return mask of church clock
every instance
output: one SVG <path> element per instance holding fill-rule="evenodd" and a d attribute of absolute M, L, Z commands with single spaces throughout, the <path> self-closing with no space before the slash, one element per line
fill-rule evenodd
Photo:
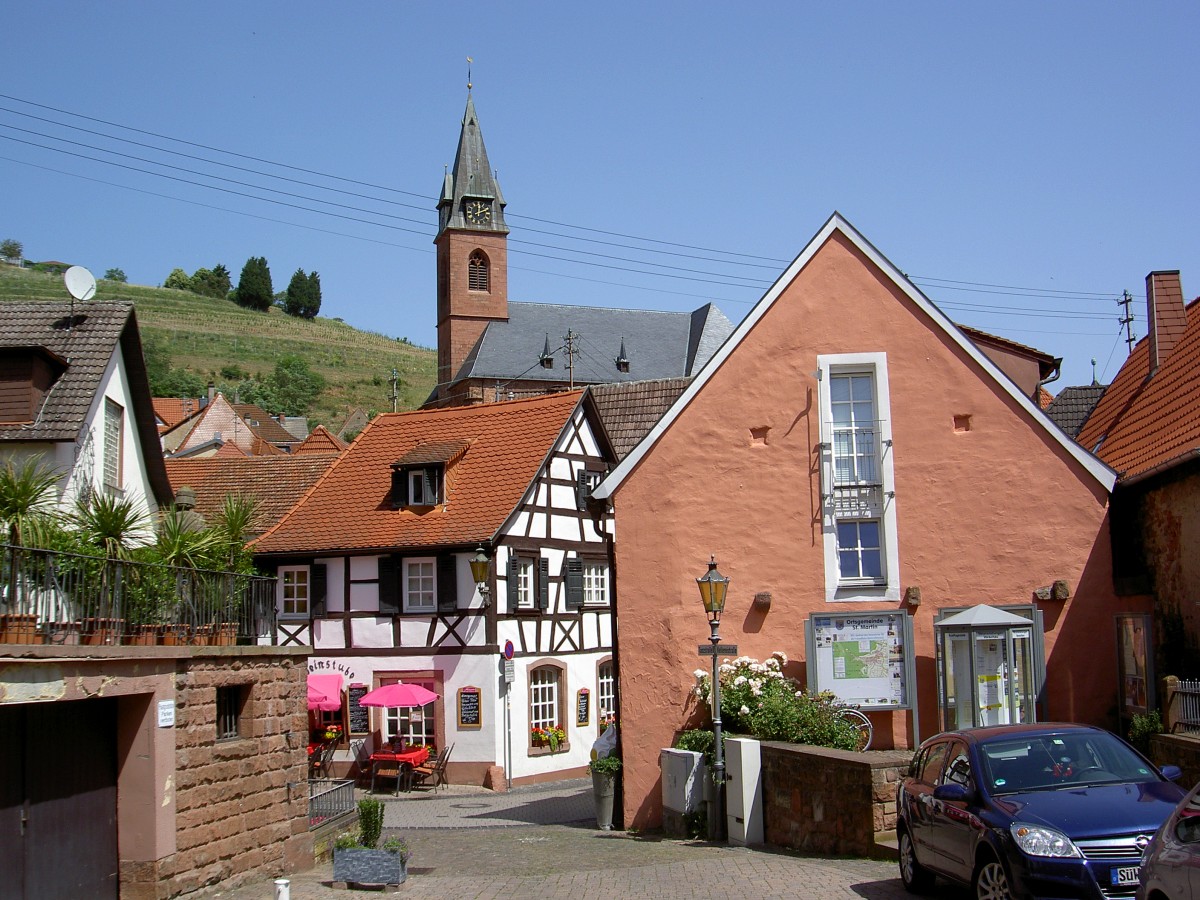
<path fill-rule="evenodd" d="M 478 200 L 471 200 L 466 202 L 465 207 L 465 215 L 466 219 L 470 224 L 477 225 L 486 225 L 491 223 L 491 207 L 489 202 Z"/>

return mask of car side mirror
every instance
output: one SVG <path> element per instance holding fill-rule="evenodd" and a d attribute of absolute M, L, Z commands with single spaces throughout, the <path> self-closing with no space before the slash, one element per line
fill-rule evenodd
<path fill-rule="evenodd" d="M 936 786 L 932 795 L 935 800 L 955 802 L 966 802 L 970 797 L 970 791 L 963 785 L 955 783 L 948 783 Z"/>
<path fill-rule="evenodd" d="M 1182 775 L 1182 769 L 1176 765 L 1165 765 L 1160 770 L 1163 777 L 1170 781 L 1177 781 Z"/>

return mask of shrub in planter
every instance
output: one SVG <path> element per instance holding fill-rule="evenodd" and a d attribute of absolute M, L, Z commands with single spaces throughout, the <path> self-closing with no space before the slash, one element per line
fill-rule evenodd
<path fill-rule="evenodd" d="M 592 775 L 596 813 L 597 827 L 603 830 L 611 830 L 615 790 L 615 780 L 621 768 L 621 760 L 612 754 L 591 760 L 588 767 Z"/>
<path fill-rule="evenodd" d="M 341 834 L 335 839 L 333 881 L 338 882 L 366 884 L 401 884 L 407 879 L 407 866 L 411 853 L 406 843 L 397 837 L 388 838 L 381 848 L 376 848 L 382 831 L 383 803 L 373 798 L 359 800 L 359 832 Z"/>

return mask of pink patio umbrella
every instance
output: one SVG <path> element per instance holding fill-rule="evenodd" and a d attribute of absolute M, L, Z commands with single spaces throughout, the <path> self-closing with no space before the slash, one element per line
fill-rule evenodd
<path fill-rule="evenodd" d="M 419 707 L 429 704 L 438 698 L 437 694 L 417 684 L 401 683 L 395 683 L 382 686 L 363 695 L 360 701 L 361 705 L 368 706 L 392 708 L 397 707 Z"/>
<path fill-rule="evenodd" d="M 334 711 L 341 708 L 341 690 L 342 676 L 338 674 L 309 674 L 307 678 L 308 710 Z"/>

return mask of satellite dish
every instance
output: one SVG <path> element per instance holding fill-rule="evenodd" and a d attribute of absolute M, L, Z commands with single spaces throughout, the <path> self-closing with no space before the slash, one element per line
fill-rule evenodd
<path fill-rule="evenodd" d="M 95 295 L 96 289 L 96 280 L 89 270 L 80 266 L 72 266 L 64 273 L 64 280 L 67 290 L 74 300 L 87 301 Z"/>

